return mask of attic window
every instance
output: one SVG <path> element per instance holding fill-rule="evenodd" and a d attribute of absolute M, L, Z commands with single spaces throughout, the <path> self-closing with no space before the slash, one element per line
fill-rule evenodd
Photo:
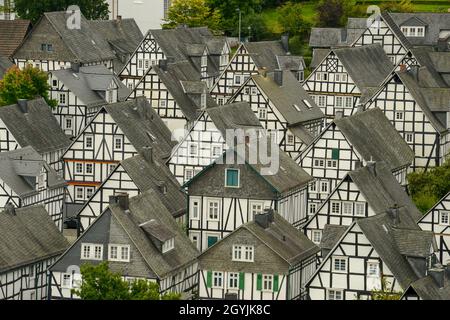
<path fill-rule="evenodd" d="M 404 26 L 402 27 L 401 28 L 402 33 L 403 32 L 406 37 L 424 37 L 425 31 L 425 27 L 411 26 Z"/>
<path fill-rule="evenodd" d="M 299 112 L 301 112 L 301 110 L 297 104 L 294 104 L 293 107 Z"/>
<path fill-rule="evenodd" d="M 93 40 L 91 40 L 92 44 L 95 45 L 96 45 L 96 42 Z"/>
<path fill-rule="evenodd" d="M 174 250 L 174 246 L 175 238 L 172 238 L 168 240 L 163 243 L 162 248 L 162 253 L 165 253 L 172 250 L 173 248 Z"/>
<path fill-rule="evenodd" d="M 47 44 L 43 43 L 42 45 L 41 43 L 41 51 L 46 52 L 53 52 L 53 48 L 52 44 Z"/>
<path fill-rule="evenodd" d="M 305 105 L 306 105 L 309 110 L 310 108 L 311 110 L 312 106 L 309 102 L 309 100 L 308 102 L 305 98 L 303 101 Z"/>

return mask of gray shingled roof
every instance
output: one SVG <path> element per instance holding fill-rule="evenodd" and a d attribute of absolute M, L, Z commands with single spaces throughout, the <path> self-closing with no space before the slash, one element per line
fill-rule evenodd
<path fill-rule="evenodd" d="M 443 13 L 421 12 L 416 12 L 412 13 L 387 13 L 392 19 L 399 27 L 404 26 L 425 26 L 426 28 L 424 37 L 406 37 L 411 45 L 436 45 L 439 38 L 440 31 L 446 31 L 450 30 L 450 13 Z"/>
<path fill-rule="evenodd" d="M 309 43 L 309 47 L 320 48 L 329 48 L 341 46 L 350 46 L 354 41 L 358 39 L 361 35 L 367 28 L 367 18 L 348 18 L 347 24 L 345 28 L 311 28 L 311 33 Z"/>
<path fill-rule="evenodd" d="M 8 106 L 4 106 L 0 108 L 0 118 L 8 129 L 14 138 L 21 147 L 31 146 L 42 155 L 43 153 L 55 151 L 67 148 L 70 144 L 70 141 L 64 133 L 59 125 L 50 108 L 42 98 L 27 101 L 28 109 L 28 113 L 24 114 L 17 104 Z"/>
<path fill-rule="evenodd" d="M 43 165 L 48 172 L 48 188 L 52 189 L 65 186 L 66 182 L 61 178 L 57 174 L 43 159 L 32 147 L 26 147 L 12 151 L 0 153 L 0 179 L 20 197 L 25 197 L 37 194 L 36 185 L 31 183 L 36 181 L 37 178 L 41 172 Z M 30 178 L 32 180 L 26 180 Z"/>
<path fill-rule="evenodd" d="M 121 81 L 108 69 L 103 65 L 80 67 L 79 72 L 76 72 L 72 69 L 63 69 L 52 72 L 75 96 L 89 107 L 96 107 L 107 104 L 104 98 L 99 93 L 99 91 L 106 91 L 110 84 L 115 80 L 118 85 Z"/>
<path fill-rule="evenodd" d="M 197 257 L 199 253 L 187 236 L 180 227 L 172 216 L 167 210 L 153 190 L 149 190 L 141 195 L 131 198 L 129 204 L 129 211 L 125 211 L 118 205 L 109 206 L 109 210 L 114 218 L 116 218 L 118 222 L 129 236 L 131 240 L 138 249 L 144 260 L 149 267 L 160 279 L 169 275 L 178 269 L 194 261 Z M 144 230 L 138 226 L 153 219 L 163 225 L 175 235 L 175 248 L 169 252 L 162 254 L 153 244 L 144 231 Z"/>
<path fill-rule="evenodd" d="M 432 87 L 449 87 L 450 82 L 448 83 L 444 79 L 445 73 L 450 73 L 450 52 L 435 52 L 432 47 L 415 47 L 410 49 L 410 51 L 421 67 L 420 77 L 419 80 L 421 86 Z"/>
<path fill-rule="evenodd" d="M 145 147 L 152 146 L 157 149 L 158 154 L 169 156 L 176 142 L 172 140 L 172 135 L 170 131 L 159 116 L 150 105 L 145 97 L 139 97 L 135 99 L 108 105 L 103 107 L 113 119 L 133 145 L 138 151 Z"/>
<path fill-rule="evenodd" d="M 285 71 L 283 74 L 283 82 L 281 87 L 273 80 L 274 74 L 270 73 L 265 77 L 262 75 L 253 75 L 253 79 L 287 121 L 289 126 L 293 126 L 313 120 L 324 118 L 324 114 L 303 88 L 301 84 L 294 77 L 291 72 Z M 293 105 L 297 105 L 301 111 L 297 110 Z M 303 101 L 307 100 L 311 108 Z"/>
<path fill-rule="evenodd" d="M 399 251 L 402 255 L 410 257 L 427 258 L 430 253 L 430 249 L 434 244 L 434 234 L 431 232 L 425 232 L 421 230 L 410 230 L 400 229 L 395 231 L 393 237 Z"/>
<path fill-rule="evenodd" d="M 16 215 L 10 215 L 4 211 L 0 213 L 0 251 L 0 273 L 47 259 L 60 255 L 67 249 L 69 245 L 67 241 L 61 234 L 43 206 L 30 206 L 32 207 L 18 208 L 15 209 Z"/>
<path fill-rule="evenodd" d="M 358 187 L 372 209 L 376 212 L 383 212 L 396 204 L 401 207 L 406 206 L 409 210 L 410 214 L 416 219 L 418 219 L 423 215 L 416 207 L 402 186 L 397 181 L 388 167 L 384 162 L 377 162 L 371 165 L 349 172 L 348 175 Z"/>
<path fill-rule="evenodd" d="M 14 52 L 20 45 L 28 33 L 31 29 L 31 22 L 28 20 L 17 19 L 11 20 L 5 20 L 1 19 L 0 22 L 0 55 L 10 58 Z"/>
<path fill-rule="evenodd" d="M 153 157 L 153 161 L 146 161 L 143 156 L 139 155 L 122 161 L 121 164 L 138 188 L 143 192 L 151 189 L 155 191 L 155 194 L 158 194 L 162 202 L 172 215 L 176 217 L 186 212 L 186 197 L 185 193 L 181 191 L 181 186 L 169 170 L 158 157 L 156 153 Z M 167 189 L 167 193 L 165 195 L 158 186 L 163 182 Z"/>
<path fill-rule="evenodd" d="M 258 68 L 267 68 L 268 71 L 272 71 L 279 68 L 277 56 L 286 56 L 287 53 L 282 44 L 281 41 L 263 41 L 259 42 L 249 42 L 244 44 L 245 48 L 252 58 L 254 62 Z"/>
<path fill-rule="evenodd" d="M 450 300 L 450 286 L 447 282 L 443 288 L 439 288 L 436 282 L 432 277 L 433 276 L 428 275 L 411 283 L 410 288 L 412 288 L 419 297 L 423 300 Z"/>
<path fill-rule="evenodd" d="M 412 45 L 409 40 L 405 36 L 401 30 L 399 26 L 394 20 L 390 12 L 385 11 L 381 13 L 381 17 L 383 20 L 391 30 L 397 37 L 397 38 L 400 42 L 406 49 L 411 49 Z"/>
<path fill-rule="evenodd" d="M 111 60 L 115 58 L 115 54 L 111 49 L 109 44 L 102 34 L 81 14 L 81 29 L 67 29 L 68 14 L 65 12 L 48 12 L 43 14 L 47 18 L 73 55 L 77 58 L 79 62 L 84 63 L 103 61 Z"/>
<path fill-rule="evenodd" d="M 284 70 L 296 70 L 294 71 L 300 70 L 304 70 L 306 65 L 303 57 L 299 56 L 286 55 L 284 56 L 278 56 L 276 57 L 278 62 L 279 69 Z"/>
<path fill-rule="evenodd" d="M 409 251 L 403 249 L 411 247 L 410 236 L 403 236 L 410 232 L 421 239 L 427 239 L 434 238 L 432 232 L 422 231 L 420 229 L 404 207 L 399 209 L 399 222 L 395 227 L 392 219 L 387 212 L 367 218 L 356 220 L 356 222 L 375 250 L 380 256 L 383 261 L 399 282 L 403 289 L 406 289 L 411 283 L 419 278 L 407 258 Z M 431 247 L 425 248 L 425 246 L 431 244 L 428 240 L 424 246 L 422 243 L 415 253 L 416 255 L 425 256 L 430 253 Z"/>
<path fill-rule="evenodd" d="M 330 49 L 326 49 L 316 48 L 312 50 L 314 51 L 313 52 L 312 59 L 310 64 L 310 68 L 314 70 L 329 54 L 330 53 Z"/>
<path fill-rule="evenodd" d="M 347 72 L 358 88 L 362 91 L 366 88 L 375 87 L 379 87 L 389 75 L 393 71 L 394 67 L 380 44 L 373 44 L 359 47 L 344 48 L 334 49 L 333 51 L 339 59 Z"/>
<path fill-rule="evenodd" d="M 359 112 L 352 116 L 334 120 L 334 122 L 349 142 L 362 157 L 366 161 L 372 160 L 377 162 L 384 161 L 391 170 L 394 170 L 411 164 L 414 158 L 414 153 L 405 141 L 391 124 L 382 111 L 378 108 L 374 108 L 363 112 Z"/>
<path fill-rule="evenodd" d="M 337 243 L 341 237 L 345 232 L 347 230 L 348 226 L 338 225 L 334 225 L 326 224 L 324 227 L 321 241 L 320 246 L 321 249 L 326 249 L 331 250 Z"/>

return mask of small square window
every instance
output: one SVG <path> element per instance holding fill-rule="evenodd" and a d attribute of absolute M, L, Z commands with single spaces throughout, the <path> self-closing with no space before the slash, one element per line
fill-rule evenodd
<path fill-rule="evenodd" d="M 322 235 L 322 231 L 320 230 L 313 230 L 312 233 L 312 241 L 317 244 L 320 244 Z"/>
<path fill-rule="evenodd" d="M 332 257 L 332 268 L 334 272 L 340 272 L 338 273 L 347 272 L 347 260 L 346 258 L 336 257 Z"/>
<path fill-rule="evenodd" d="M 85 137 L 85 148 L 88 149 L 92 149 L 93 147 L 93 136 L 87 135 Z"/>
<path fill-rule="evenodd" d="M 83 163 L 75 163 L 75 173 L 78 174 L 83 174 Z"/>
<path fill-rule="evenodd" d="M 446 211 L 442 211 L 440 214 L 440 224 L 443 225 L 450 225 L 450 221 L 449 218 L 450 212 Z"/>
<path fill-rule="evenodd" d="M 118 137 L 114 137 L 114 150 L 122 150 L 123 144 L 123 138 L 120 136 L 116 136 Z"/>
<path fill-rule="evenodd" d="M 334 214 L 340 214 L 340 203 L 338 202 L 331 202 L 331 213 Z"/>
<path fill-rule="evenodd" d="M 406 142 L 408 143 L 412 143 L 413 141 L 413 134 L 411 133 L 406 133 L 405 138 Z"/>
<path fill-rule="evenodd" d="M 226 169 L 226 177 L 225 186 L 228 187 L 239 187 L 240 183 L 239 178 L 239 170 L 237 169 Z"/>
<path fill-rule="evenodd" d="M 86 163 L 85 166 L 85 173 L 88 174 L 93 174 L 93 164 L 91 163 Z"/>

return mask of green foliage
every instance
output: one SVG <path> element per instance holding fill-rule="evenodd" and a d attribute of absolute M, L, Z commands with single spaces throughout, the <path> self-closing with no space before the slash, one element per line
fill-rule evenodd
<path fill-rule="evenodd" d="M 411 1 L 409 0 L 403 0 L 399 1 L 387 1 L 383 2 L 380 6 L 381 11 L 398 12 L 414 12 L 414 7 Z"/>
<path fill-rule="evenodd" d="M 72 289 L 72 293 L 84 300 L 170 300 L 180 300 L 180 294 L 170 293 L 160 296 L 159 291 L 159 284 L 142 279 L 134 280 L 131 284 L 122 279 L 121 274 L 111 272 L 108 266 L 108 262 L 103 262 L 97 265 L 85 264 L 81 266 L 82 283 L 79 290 Z"/>
<path fill-rule="evenodd" d="M 347 1 L 343 0 L 321 0 L 317 7 L 318 16 L 317 14 L 317 26 L 322 27 L 341 27 L 345 25 L 346 21 Z"/>
<path fill-rule="evenodd" d="M 14 0 L 15 12 L 23 19 L 28 19 L 35 23 L 40 19 L 44 12 L 61 11 L 66 11 L 70 5 L 77 5 L 80 7 L 81 11 L 86 18 L 91 20 L 102 19 L 108 19 L 109 10 L 108 9 L 108 4 L 106 0 Z"/>
<path fill-rule="evenodd" d="M 440 199 L 450 191 L 450 160 L 447 160 L 442 166 L 433 168 L 425 172 L 413 172 L 408 175 L 409 191 L 418 209 L 425 213 Z"/>
<path fill-rule="evenodd" d="M 173 28 L 180 24 L 186 25 L 190 27 L 197 27 L 206 26 L 213 31 L 218 32 L 220 28 L 221 16 L 217 9 L 210 9 L 207 5 L 205 0 L 175 0 L 172 4 L 168 11 L 166 22 L 163 26 L 163 28 Z"/>
<path fill-rule="evenodd" d="M 49 98 L 48 92 L 50 88 L 47 81 L 48 79 L 48 75 L 39 69 L 28 64 L 22 71 L 18 67 L 14 66 L 7 71 L 2 80 L 0 80 L 0 106 L 15 104 L 17 103 L 18 99 L 34 99 L 39 96 L 43 97 L 51 108 L 57 105 L 56 101 Z"/>
<path fill-rule="evenodd" d="M 258 41 L 270 39 L 271 35 L 263 18 L 260 14 L 250 14 L 243 17 L 241 22 L 242 26 L 242 37 L 249 36 L 250 41 Z M 239 24 L 235 25 L 232 35 L 238 35 L 239 31 Z"/>
<path fill-rule="evenodd" d="M 372 296 L 372 300 L 400 300 L 402 293 L 388 289 L 390 285 L 390 284 L 386 277 L 384 275 L 381 280 L 381 289 L 379 290 L 372 290 L 371 294 Z"/>
<path fill-rule="evenodd" d="M 293 36 L 295 36 L 307 33 L 307 31 L 312 27 L 304 21 L 303 16 L 303 8 L 302 4 L 298 3 L 294 3 L 289 1 L 282 6 L 278 10 L 279 15 L 278 17 L 278 21 L 281 26 L 284 33 L 288 33 Z"/>

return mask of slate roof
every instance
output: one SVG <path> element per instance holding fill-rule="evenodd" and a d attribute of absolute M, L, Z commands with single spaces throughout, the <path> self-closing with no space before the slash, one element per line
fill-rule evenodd
<path fill-rule="evenodd" d="M 67 241 L 61 234 L 43 206 L 32 206 L 23 208 L 15 208 L 16 215 L 10 215 L 4 211 L 0 213 L 0 244 L 0 272 L 2 273 L 19 267 L 28 265 L 50 258 L 58 256 L 66 250 L 69 245 Z"/>
<path fill-rule="evenodd" d="M 423 215 L 416 207 L 402 186 L 397 182 L 390 169 L 384 162 L 376 162 L 372 164 L 349 172 L 348 175 L 357 186 L 371 207 L 376 212 L 383 212 L 396 204 L 401 207 L 406 206 L 410 213 L 414 218 L 418 219 Z"/>
<path fill-rule="evenodd" d="M 337 243 L 341 237 L 345 232 L 347 230 L 348 226 L 326 224 L 323 231 L 320 246 L 321 249 L 326 249 L 331 250 Z"/>
<path fill-rule="evenodd" d="M 36 180 L 44 166 L 48 173 L 48 179 L 47 184 L 49 189 L 66 186 L 66 182 L 57 175 L 56 171 L 47 164 L 39 154 L 31 147 L 26 147 L 21 149 L 0 153 L 0 179 L 16 193 L 21 198 L 27 197 L 39 193 L 36 189 Z"/>
<path fill-rule="evenodd" d="M 345 28 L 311 28 L 311 33 L 309 42 L 309 46 L 315 48 L 328 48 L 344 46 L 349 46 L 360 37 L 363 32 L 367 29 L 367 19 L 363 18 L 348 18 L 347 24 Z"/>
<path fill-rule="evenodd" d="M 148 267 L 161 279 L 169 275 L 178 269 L 194 261 L 197 257 L 199 253 L 187 236 L 180 227 L 172 216 L 167 210 L 153 190 L 149 190 L 136 197 L 130 198 L 129 205 L 129 210 L 125 211 L 118 205 L 112 205 L 105 212 L 109 211 L 128 235 L 130 239 L 138 249 Z M 163 254 L 156 248 L 140 225 L 153 219 L 163 225 L 175 235 L 175 246 L 173 250 Z"/>
<path fill-rule="evenodd" d="M 72 69 L 63 69 L 51 72 L 64 84 L 64 86 L 68 89 L 81 101 L 88 107 L 96 107 L 107 104 L 104 98 L 99 94 L 99 91 L 106 91 L 111 83 L 115 81 L 119 86 L 121 82 L 112 72 L 103 65 L 95 65 L 93 66 L 80 67 L 79 72 L 76 72 Z"/>
<path fill-rule="evenodd" d="M 301 84 L 294 77 L 291 72 L 283 72 L 283 79 L 282 86 L 280 86 L 273 80 L 274 74 L 270 73 L 265 77 L 262 75 L 256 75 L 252 76 L 253 79 L 287 121 L 289 126 L 293 126 L 310 121 L 324 118 L 324 114 L 303 88 Z M 299 112 L 294 106 L 295 104 L 300 110 Z M 305 102 L 305 99 L 309 103 L 309 107 Z"/>
<path fill-rule="evenodd" d="M 70 144 L 70 141 L 64 133 L 59 125 L 50 108 L 42 97 L 27 102 L 28 108 L 28 113 L 24 114 L 17 104 L 0 107 L 0 118 L 16 141 L 22 147 L 31 146 L 42 155 L 43 153 L 55 151 L 67 148 Z"/>
<path fill-rule="evenodd" d="M 139 155 L 123 160 L 121 164 L 138 188 L 143 192 L 151 189 L 155 191 L 155 194 L 159 195 L 160 200 L 173 216 L 177 217 L 186 212 L 186 197 L 185 193 L 181 191 L 181 186 L 164 163 L 159 159 L 157 153 L 153 157 L 153 161 L 148 161 L 141 155 Z M 161 191 L 160 186 L 163 182 L 167 189 L 165 194 Z"/>
<path fill-rule="evenodd" d="M 11 57 L 15 50 L 17 49 L 31 29 L 31 22 L 28 20 L 15 19 L 17 20 L 0 20 L 0 55 L 7 57 L 7 58 Z"/>
<path fill-rule="evenodd" d="M 297 71 L 304 70 L 306 65 L 303 57 L 299 56 L 286 55 L 284 56 L 277 56 L 278 65 L 280 70 L 290 70 Z"/>
<path fill-rule="evenodd" d="M 164 225 L 157 221 L 153 219 L 149 221 L 141 224 L 140 226 L 146 233 L 155 238 L 160 242 L 164 242 L 171 239 L 175 237 L 175 234 L 168 228 Z"/>
<path fill-rule="evenodd" d="M 385 116 L 383 112 L 378 108 L 374 108 L 363 112 L 359 112 L 352 116 L 334 120 L 334 124 L 336 124 L 339 129 L 349 142 L 366 161 L 372 160 L 377 162 L 384 161 L 388 167 L 392 170 L 398 169 L 402 167 L 410 165 L 414 158 L 414 153 L 405 141 L 396 130 Z"/>
<path fill-rule="evenodd" d="M 159 154 L 169 156 L 176 142 L 172 140 L 172 135 L 170 131 L 159 116 L 150 105 L 145 97 L 139 97 L 135 99 L 108 105 L 103 107 L 113 119 L 123 132 L 130 142 L 138 151 L 145 147 L 151 146 L 155 148 Z"/>
<path fill-rule="evenodd" d="M 7 70 L 13 66 L 15 65 L 7 58 L 1 55 L 0 56 L 0 79 L 2 79 Z"/>
<path fill-rule="evenodd" d="M 312 59 L 310 64 L 310 68 L 313 69 L 314 69 L 329 55 L 330 51 L 330 49 L 328 49 L 314 48 L 313 50 Z"/>
<path fill-rule="evenodd" d="M 363 92 L 366 88 L 375 87 L 379 87 L 385 80 L 393 70 L 394 68 L 391 62 L 380 44 L 374 44 L 358 47 L 344 48 L 334 49 L 333 51 L 341 62 L 351 78 L 359 89 Z"/>
<path fill-rule="evenodd" d="M 389 12 L 385 11 L 381 13 L 381 17 L 386 24 L 397 37 L 397 38 L 400 42 L 406 49 L 411 49 L 412 45 L 409 40 L 405 36 L 401 30 L 399 26 L 394 20 L 392 16 Z"/>
<path fill-rule="evenodd" d="M 428 275 L 411 283 L 410 287 L 407 291 L 413 289 L 416 294 L 423 300 L 450 300 L 450 286 L 447 282 L 443 288 L 439 288 L 436 282 L 432 277 L 433 276 Z"/>
<path fill-rule="evenodd" d="M 450 13 L 443 13 L 421 12 L 416 12 L 412 13 L 385 13 L 384 16 L 389 15 L 398 27 L 405 26 L 425 26 L 425 37 L 406 37 L 411 45 L 436 45 L 439 38 L 440 31 L 446 31 L 450 30 Z"/>
<path fill-rule="evenodd" d="M 450 87 L 450 82 L 446 81 L 445 76 L 446 73 L 450 73 L 450 52 L 435 52 L 432 47 L 415 47 L 409 50 L 422 68 L 419 69 L 421 70 L 419 80 L 420 85 L 426 87 Z"/>
<path fill-rule="evenodd" d="M 423 257 L 430 254 L 431 244 L 435 248 L 434 236 L 432 232 L 422 231 L 420 229 L 411 217 L 407 209 L 403 207 L 399 209 L 399 221 L 396 226 L 388 213 L 383 213 L 367 218 L 360 219 L 355 221 L 388 268 L 399 282 L 403 289 L 406 289 L 411 283 L 419 278 L 407 258 L 410 253 L 409 249 L 418 243 L 414 239 L 411 243 L 411 237 L 416 237 L 427 240 L 424 244 L 420 244 L 413 252 L 415 256 Z M 409 233 L 412 236 L 404 236 Z"/>
<path fill-rule="evenodd" d="M 244 46 L 258 68 L 267 68 L 268 71 L 272 71 L 280 67 L 278 61 L 277 56 L 286 56 L 287 52 L 282 45 L 281 41 L 261 41 L 259 42 L 248 42 L 244 44 Z"/>

